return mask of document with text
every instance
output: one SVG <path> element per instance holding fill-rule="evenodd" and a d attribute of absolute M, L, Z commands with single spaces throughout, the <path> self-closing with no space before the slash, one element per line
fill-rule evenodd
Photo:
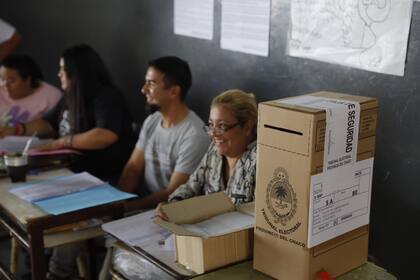
<path fill-rule="evenodd" d="M 214 0 L 174 0 L 174 34 L 181 35 L 203 39 L 212 40 L 213 38 L 214 14 Z"/>
<path fill-rule="evenodd" d="M 222 0 L 221 38 L 221 48 L 229 50 L 262 56 L 268 56 L 269 52 L 269 38 L 271 2 L 270 0 Z"/>
<path fill-rule="evenodd" d="M 369 159 L 357 162 L 352 169 L 352 180 L 342 181 L 339 177 L 335 177 L 335 183 L 325 183 L 325 173 L 318 174 L 311 177 L 310 194 L 309 224 L 308 231 L 308 247 L 312 247 L 352 230 L 369 223 L 371 192 L 373 169 L 373 157 Z"/>

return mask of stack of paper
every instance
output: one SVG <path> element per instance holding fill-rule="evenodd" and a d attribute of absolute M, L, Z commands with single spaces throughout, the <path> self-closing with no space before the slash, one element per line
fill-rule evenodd
<path fill-rule="evenodd" d="M 106 183 L 86 172 L 60 177 L 34 184 L 21 185 L 11 189 L 10 192 L 22 199 L 35 204 L 47 212 L 55 215 L 90 207 L 124 199 L 135 197 L 136 195 L 120 191 Z"/>
<path fill-rule="evenodd" d="M 168 238 L 172 233 L 161 227 L 153 222 L 155 210 L 150 210 L 136 215 L 110 222 L 102 225 L 102 229 L 127 244 L 131 246 L 143 247 L 149 245 L 156 244 L 163 244 Z M 170 250 L 173 248 L 167 248 Z"/>
<path fill-rule="evenodd" d="M 227 234 L 236 231 L 249 228 L 255 224 L 254 217 L 237 211 L 233 211 L 212 217 L 212 218 L 193 224 L 183 224 L 182 226 L 191 232 L 205 238 Z"/>

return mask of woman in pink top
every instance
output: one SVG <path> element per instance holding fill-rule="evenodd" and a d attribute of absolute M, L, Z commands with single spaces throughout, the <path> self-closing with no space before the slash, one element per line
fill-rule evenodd
<path fill-rule="evenodd" d="M 60 90 L 53 86 L 42 81 L 43 76 L 38 66 L 31 57 L 24 55 L 13 55 L 5 58 L 0 68 L 0 126 L 14 126 L 20 123 L 25 123 L 31 120 L 40 118 L 45 113 L 51 109 L 62 97 Z"/>

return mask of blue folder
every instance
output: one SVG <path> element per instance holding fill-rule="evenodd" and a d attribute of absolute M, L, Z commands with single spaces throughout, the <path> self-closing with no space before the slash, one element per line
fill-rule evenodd
<path fill-rule="evenodd" d="M 73 211 L 86 208 L 108 203 L 129 198 L 136 197 L 136 195 L 129 193 L 123 192 L 118 190 L 114 187 L 108 184 L 103 184 L 87 190 L 64 195 L 43 200 L 34 202 L 34 204 L 38 206 L 46 212 L 56 215 Z"/>

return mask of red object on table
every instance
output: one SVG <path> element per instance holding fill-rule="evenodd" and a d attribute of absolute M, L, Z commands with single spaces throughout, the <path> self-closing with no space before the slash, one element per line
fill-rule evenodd
<path fill-rule="evenodd" d="M 331 277 L 328 272 L 324 271 L 319 271 L 317 274 L 319 280 L 333 280 L 335 279 Z"/>

